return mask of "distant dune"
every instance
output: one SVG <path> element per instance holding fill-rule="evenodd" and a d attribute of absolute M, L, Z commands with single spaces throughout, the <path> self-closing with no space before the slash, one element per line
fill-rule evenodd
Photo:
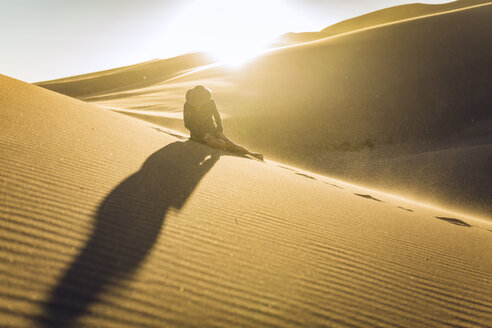
<path fill-rule="evenodd" d="M 78 98 L 96 95 L 102 93 L 117 92 L 150 86 L 168 79 L 181 72 L 211 63 L 211 61 L 206 55 L 199 53 L 194 53 L 180 56 L 168 59 L 158 59 L 134 65 L 108 70 L 65 78 L 37 83 L 40 86 L 69 96 Z"/>
<path fill-rule="evenodd" d="M 458 1 L 449 4 L 432 6 L 418 4 L 392 8 L 353 19 L 325 31 L 345 31 L 387 22 L 412 17 L 412 20 L 376 27 L 270 52 L 239 68 L 199 66 L 204 62 L 176 59 L 181 65 L 173 66 L 172 60 L 143 64 L 125 68 L 124 73 L 127 79 L 95 73 L 82 81 L 73 80 L 43 83 L 38 85 L 73 96 L 78 94 L 81 99 L 186 133 L 181 118 L 184 95 L 187 89 L 199 83 L 211 87 L 224 117 L 227 134 L 238 142 L 266 153 L 268 157 L 341 178 L 381 188 L 452 208 L 488 216 L 492 214 L 492 146 L 492 67 L 489 62 L 492 57 L 492 5 L 464 8 L 482 2 L 472 1 Z M 455 11 L 417 19 L 415 15 L 449 11 Z M 146 83 L 141 77 L 153 75 Z M 116 83 L 120 89 L 107 89 Z M 165 71 L 159 68 L 169 63 Z"/>
<path fill-rule="evenodd" d="M 311 41 L 320 39 L 357 30 L 368 28 L 379 25 L 391 23 L 403 20 L 411 19 L 427 15 L 437 14 L 452 10 L 456 10 L 468 7 L 490 3 L 490 0 L 458 0 L 442 4 L 428 4 L 416 3 L 386 8 L 360 16 L 343 21 L 330 26 L 318 32 L 287 33 L 278 38 L 278 45 L 288 45 Z"/>
<path fill-rule="evenodd" d="M 273 162 L 263 163 L 221 152 L 187 140 L 174 132 L 0 75 L 0 214 L 0 323 L 7 327 L 274 327 L 282 326 L 423 327 L 486 327 L 492 320 L 492 260 L 490 256 L 492 223 L 435 208 Z"/>

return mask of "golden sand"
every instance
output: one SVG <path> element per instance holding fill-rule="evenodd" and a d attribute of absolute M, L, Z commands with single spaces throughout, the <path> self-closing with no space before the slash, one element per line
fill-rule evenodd
<path fill-rule="evenodd" d="M 264 163 L 223 153 L 169 134 L 153 125 L 21 82 L 0 76 L 1 147 L 0 255 L 0 308 L 2 323 L 10 327 L 55 326 L 129 327 L 196 326 L 426 326 L 486 326 L 492 321 L 492 261 L 490 256 L 492 224 L 435 209 L 272 162 Z"/>

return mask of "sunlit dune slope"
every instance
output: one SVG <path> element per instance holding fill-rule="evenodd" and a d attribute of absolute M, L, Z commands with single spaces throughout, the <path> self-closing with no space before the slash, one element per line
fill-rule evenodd
<path fill-rule="evenodd" d="M 441 4 L 427 4 L 417 3 L 397 6 L 387 8 L 349 19 L 343 21 L 330 26 L 318 32 L 287 33 L 278 38 L 277 45 L 287 45 L 311 41 L 320 39 L 339 34 L 350 32 L 356 30 L 368 28 L 375 26 L 428 15 L 436 14 L 482 4 L 490 3 L 490 0 L 459 0 Z"/>
<path fill-rule="evenodd" d="M 223 112 L 232 115 L 229 121 L 230 133 L 240 136 L 242 132 L 257 143 L 256 136 L 277 147 L 281 144 L 284 149 L 305 149 L 309 153 L 319 147 L 344 142 L 363 141 L 371 137 L 377 142 L 399 142 L 408 139 L 448 138 L 474 121 L 488 118 L 492 101 L 489 91 L 491 87 L 490 60 L 492 41 L 490 36 L 492 5 L 479 8 L 392 25 L 271 53 L 238 70 L 219 68 L 201 71 L 163 84 L 161 89 L 183 95 L 187 88 L 197 83 L 202 83 L 212 88 Z"/>
<path fill-rule="evenodd" d="M 134 327 L 233 326 L 237 327 L 314 326 L 398 327 L 487 326 L 492 320 L 492 261 L 490 256 L 492 227 L 490 223 L 424 206 L 420 204 L 271 162 L 265 163 L 237 157 L 170 135 L 169 131 L 0 75 L 0 214 L 0 321 L 7 327 Z"/>
<path fill-rule="evenodd" d="M 266 153 L 268 157 L 286 161 L 344 178 L 369 184 L 472 212 L 492 213 L 492 192 L 490 182 L 492 171 L 492 123 L 490 115 L 492 106 L 492 70 L 491 5 L 487 5 L 365 30 L 308 44 L 270 52 L 239 69 L 222 66 L 194 71 L 185 71 L 159 83 L 115 92 L 101 92 L 83 99 L 104 107 L 123 109 L 128 114 L 185 132 L 180 116 L 186 90 L 198 83 L 211 87 L 225 119 L 226 133 L 236 141 Z M 94 89 L 106 87 L 100 80 L 86 80 Z M 141 74 L 137 66 L 133 74 Z"/>
<path fill-rule="evenodd" d="M 138 64 L 104 71 L 37 83 L 40 86 L 67 95 L 74 97 L 85 97 L 99 94 L 103 92 L 120 92 L 125 90 L 149 86 L 158 83 L 171 77 L 181 72 L 211 63 L 211 60 L 206 55 L 199 53 L 194 53 L 180 56 L 168 59 L 158 59 Z"/>

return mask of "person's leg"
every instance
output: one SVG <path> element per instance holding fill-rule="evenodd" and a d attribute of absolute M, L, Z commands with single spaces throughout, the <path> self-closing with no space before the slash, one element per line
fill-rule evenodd
<path fill-rule="evenodd" d="M 215 137 L 209 136 L 210 137 L 205 137 L 204 139 L 207 145 L 211 146 L 212 147 L 224 150 L 229 150 L 225 141 Z"/>
<path fill-rule="evenodd" d="M 226 137 L 220 138 L 215 137 L 207 133 L 204 137 L 206 144 L 212 147 L 237 153 L 242 154 L 247 154 L 252 156 L 263 161 L 263 155 L 259 153 L 254 153 L 241 146 L 235 144 Z"/>
<path fill-rule="evenodd" d="M 229 139 L 226 137 L 224 136 L 220 139 L 224 141 L 225 141 L 227 146 L 228 150 L 239 153 L 244 154 L 248 154 L 253 156 L 261 160 L 263 160 L 263 155 L 259 153 L 255 153 L 248 150 L 242 146 L 238 145 L 234 143 Z"/>
<path fill-rule="evenodd" d="M 245 148 L 232 142 L 232 141 L 225 137 L 220 139 L 220 140 L 224 141 L 226 144 L 227 149 L 231 151 L 243 154 L 250 154 L 250 151 L 249 151 Z"/>

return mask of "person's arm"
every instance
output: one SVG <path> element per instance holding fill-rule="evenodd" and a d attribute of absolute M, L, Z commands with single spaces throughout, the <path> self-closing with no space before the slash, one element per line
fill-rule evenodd
<path fill-rule="evenodd" d="M 212 98 L 211 103 L 212 101 L 212 106 L 213 116 L 216 124 L 216 128 L 217 132 L 221 132 L 222 134 L 223 130 L 222 121 L 215 102 Z"/>
<path fill-rule="evenodd" d="M 184 124 L 187 129 L 191 131 L 196 131 L 197 129 L 196 123 L 194 121 L 192 115 L 192 110 L 190 107 L 192 106 L 188 103 L 186 101 L 184 105 L 183 114 Z"/>

